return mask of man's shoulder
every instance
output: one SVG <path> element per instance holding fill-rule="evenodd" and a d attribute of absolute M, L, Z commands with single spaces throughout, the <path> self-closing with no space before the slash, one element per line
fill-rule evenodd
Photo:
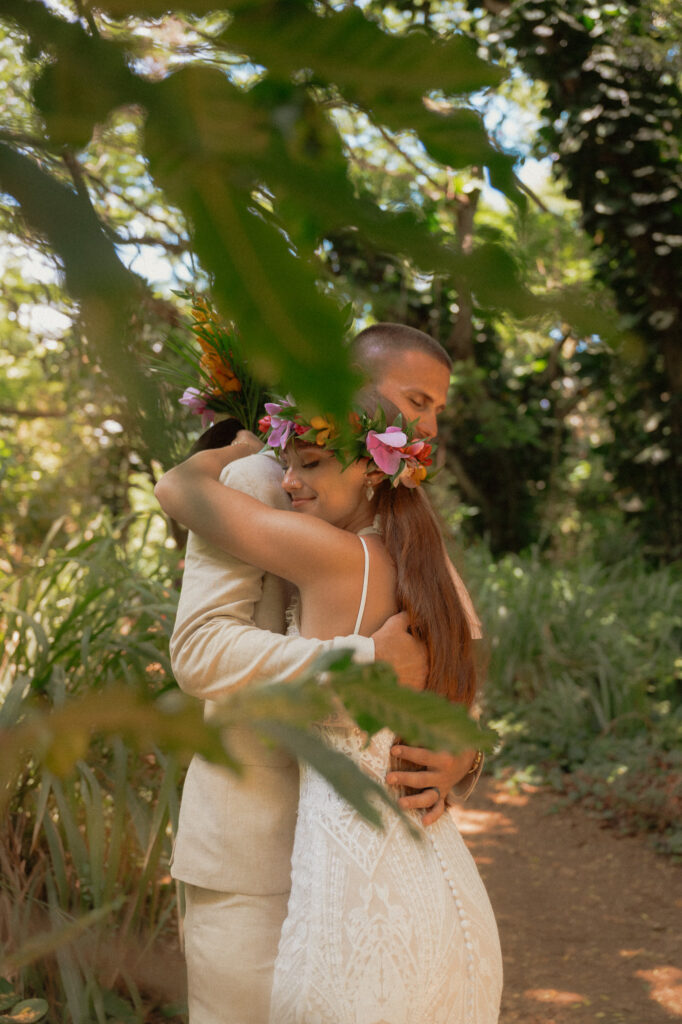
<path fill-rule="evenodd" d="M 270 505 L 278 507 L 286 507 L 286 497 L 281 486 L 283 472 L 280 464 L 271 452 L 260 452 L 237 460 L 224 468 L 220 476 L 221 482 L 227 486 L 237 489 Z"/>

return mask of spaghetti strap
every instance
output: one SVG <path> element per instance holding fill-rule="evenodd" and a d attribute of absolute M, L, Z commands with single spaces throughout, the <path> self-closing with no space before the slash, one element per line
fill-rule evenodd
<path fill-rule="evenodd" d="M 364 552 L 364 573 L 362 593 L 358 614 L 353 632 L 353 635 L 357 635 L 361 625 L 366 603 L 368 589 L 369 569 L 369 551 L 364 537 L 359 536 L 359 539 L 362 544 Z"/>

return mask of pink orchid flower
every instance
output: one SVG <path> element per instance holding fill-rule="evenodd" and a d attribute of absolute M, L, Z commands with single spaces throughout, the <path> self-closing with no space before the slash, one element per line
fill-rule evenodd
<path fill-rule="evenodd" d="M 268 447 L 285 449 L 291 433 L 294 428 L 294 424 L 292 420 L 283 419 L 279 415 L 290 403 L 286 402 L 282 404 L 276 403 L 265 403 L 265 409 L 270 418 L 271 432 L 267 441 Z"/>
<path fill-rule="evenodd" d="M 214 411 L 207 407 L 205 398 L 197 388 L 193 387 L 188 387 L 178 402 L 187 406 L 191 412 L 201 416 L 202 420 L 202 428 L 213 422 L 215 414 Z"/>
<path fill-rule="evenodd" d="M 373 430 L 368 431 L 366 442 L 366 446 L 378 468 L 390 476 L 396 472 L 404 455 L 400 450 L 407 442 L 407 436 L 401 429 L 395 426 L 388 426 L 386 431 L 380 434 Z"/>

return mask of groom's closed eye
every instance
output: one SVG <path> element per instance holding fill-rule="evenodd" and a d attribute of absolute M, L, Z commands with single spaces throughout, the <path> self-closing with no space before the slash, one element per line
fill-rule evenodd
<path fill-rule="evenodd" d="M 420 412 L 424 411 L 427 407 L 428 399 L 423 395 L 409 395 L 409 400 L 415 410 Z"/>

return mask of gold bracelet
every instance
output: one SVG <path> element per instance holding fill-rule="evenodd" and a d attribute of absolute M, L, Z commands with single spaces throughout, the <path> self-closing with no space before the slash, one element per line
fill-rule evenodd
<path fill-rule="evenodd" d="M 474 760 L 466 775 L 472 775 L 476 773 L 479 769 L 482 763 L 484 756 L 482 750 L 477 750 L 475 756 Z"/>

